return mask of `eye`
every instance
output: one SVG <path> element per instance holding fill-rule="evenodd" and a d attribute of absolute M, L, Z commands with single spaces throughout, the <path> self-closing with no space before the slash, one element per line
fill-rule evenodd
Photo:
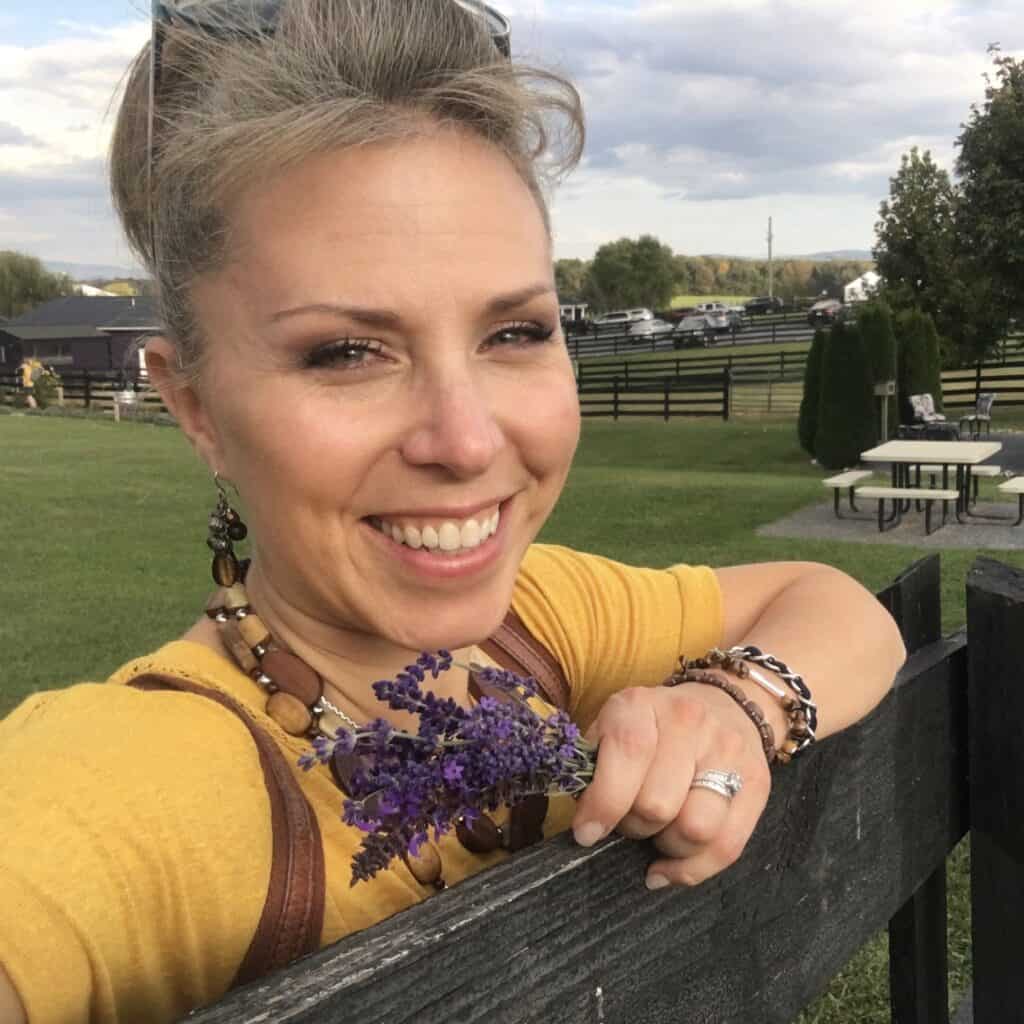
<path fill-rule="evenodd" d="M 502 327 L 488 338 L 487 344 L 494 346 L 521 346 L 525 347 L 550 341 L 555 333 L 555 329 L 536 322 L 516 322 Z"/>
<path fill-rule="evenodd" d="M 370 361 L 370 357 L 382 353 L 382 347 L 379 342 L 365 339 L 343 339 L 316 349 L 305 355 L 303 362 L 306 368 L 324 368 L 357 369 L 364 366 Z"/>

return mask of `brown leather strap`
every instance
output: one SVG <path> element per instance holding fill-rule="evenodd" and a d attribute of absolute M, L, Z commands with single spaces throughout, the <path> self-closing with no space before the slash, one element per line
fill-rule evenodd
<path fill-rule="evenodd" d="M 246 725 L 256 745 L 270 802 L 272 833 L 272 862 L 267 896 L 258 926 L 233 983 L 240 986 L 319 948 L 325 903 L 325 866 L 320 830 L 314 813 L 277 745 L 234 700 L 221 693 L 172 676 L 147 674 L 133 679 L 127 684 L 142 690 L 176 690 L 204 696 L 230 710 Z"/>
<path fill-rule="evenodd" d="M 489 639 L 478 646 L 498 664 L 519 674 L 535 678 L 542 693 L 551 704 L 562 710 L 568 710 L 570 702 L 570 686 L 560 665 L 548 649 L 533 636 L 524 623 L 514 611 L 510 610 L 503 622 Z"/>

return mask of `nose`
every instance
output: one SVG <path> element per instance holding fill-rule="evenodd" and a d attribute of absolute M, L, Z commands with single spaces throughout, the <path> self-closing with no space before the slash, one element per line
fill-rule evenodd
<path fill-rule="evenodd" d="M 491 466 L 505 442 L 492 402 L 476 380 L 469 374 L 456 376 L 450 375 L 420 390 L 413 400 L 420 404 L 419 414 L 402 445 L 403 456 L 409 463 L 419 466 L 435 465 L 444 467 L 457 478 L 471 478 L 484 472 Z"/>

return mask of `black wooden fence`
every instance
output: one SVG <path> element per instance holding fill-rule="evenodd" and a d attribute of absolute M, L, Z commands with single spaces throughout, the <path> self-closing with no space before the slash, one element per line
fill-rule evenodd
<path fill-rule="evenodd" d="M 358 1021 L 362 1024 L 526 1024 L 545 1020 L 562 1024 L 785 1024 L 818 995 L 861 944 L 889 924 L 892 1020 L 901 1024 L 948 1024 L 944 861 L 955 844 L 972 828 L 974 991 L 959 1010 L 957 1024 L 1024 1024 L 1019 961 L 1024 937 L 1024 750 L 1019 737 L 1024 714 L 1024 572 L 979 558 L 968 578 L 968 630 L 941 638 L 939 561 L 936 554 L 916 564 L 878 596 L 898 620 L 910 657 L 890 694 L 862 723 L 824 742 L 777 775 L 768 808 L 743 857 L 735 866 L 696 889 L 647 893 L 642 881 L 653 850 L 646 844 L 613 837 L 588 850 L 561 835 L 366 931 L 358 933 L 190 1017 L 193 1023 Z M 857 651 L 843 652 L 855 680 Z"/>

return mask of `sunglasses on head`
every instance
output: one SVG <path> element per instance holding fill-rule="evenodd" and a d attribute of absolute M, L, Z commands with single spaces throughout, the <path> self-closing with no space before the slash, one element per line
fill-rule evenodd
<path fill-rule="evenodd" d="M 243 35 L 273 35 L 284 0 L 152 0 L 152 31 L 150 51 L 149 102 L 147 147 L 147 192 L 152 198 L 152 186 L 156 97 L 160 79 L 163 25 L 179 25 L 215 34 L 232 32 Z M 481 0 L 451 0 L 455 4 L 485 22 L 497 50 L 506 60 L 511 58 L 511 28 L 509 20 L 497 10 Z M 154 260 L 156 253 L 155 226 L 151 215 L 154 234 L 151 241 Z"/>

